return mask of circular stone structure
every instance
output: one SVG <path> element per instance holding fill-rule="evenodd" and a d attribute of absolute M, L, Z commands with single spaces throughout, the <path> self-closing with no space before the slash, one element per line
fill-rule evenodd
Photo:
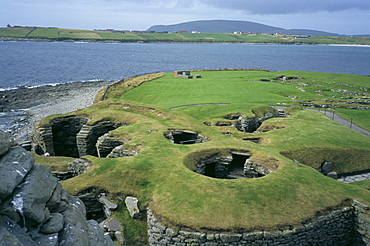
<path fill-rule="evenodd" d="M 187 130 L 171 129 L 169 129 L 168 132 L 164 133 L 164 135 L 167 139 L 173 143 L 178 144 L 192 144 L 206 142 L 207 140 L 208 139 L 204 136 L 196 132 Z"/>
<path fill-rule="evenodd" d="M 251 155 L 249 150 L 241 149 L 209 149 L 211 150 L 206 150 L 194 152 L 190 154 L 185 158 L 184 163 L 189 169 L 195 172 L 209 177 L 221 179 L 230 179 L 251 178 L 255 178 L 262 177 L 272 172 L 271 170 L 265 167 L 261 164 L 250 161 L 249 158 L 253 155 Z"/>

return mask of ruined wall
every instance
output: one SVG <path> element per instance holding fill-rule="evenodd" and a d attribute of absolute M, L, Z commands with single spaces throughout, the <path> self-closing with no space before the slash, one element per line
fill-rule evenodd
<path fill-rule="evenodd" d="M 370 211 L 368 206 L 364 204 L 354 201 L 354 219 L 355 239 L 352 245 L 370 245 Z"/>
<path fill-rule="evenodd" d="M 303 225 L 299 228 L 288 230 L 272 232 L 260 232 L 233 234 L 229 234 L 225 232 L 209 233 L 198 232 L 180 231 L 175 230 L 162 225 L 156 218 L 153 212 L 149 208 L 147 214 L 147 220 L 149 241 L 150 245 L 177 245 L 184 246 L 207 245 L 205 246 L 232 245 L 305 245 L 370 245 L 370 220 L 369 207 L 355 201 L 351 207 L 346 207 L 340 210 L 336 210 L 325 216 L 320 216 L 315 222 Z"/>
<path fill-rule="evenodd" d="M 76 137 L 77 139 L 77 146 L 79 153 L 80 156 L 89 155 L 98 156 L 98 153 L 95 145 L 97 142 L 98 138 L 106 133 L 119 127 L 123 125 L 125 124 L 122 124 L 109 121 L 101 121 L 91 126 L 87 125 L 84 125 L 80 131 L 78 133 Z"/>
<path fill-rule="evenodd" d="M 53 137 L 54 149 L 55 155 L 61 156 L 80 157 L 79 152 L 77 146 L 77 141 L 76 136 L 83 126 L 88 120 L 88 119 L 72 117 L 66 117 L 64 118 L 58 118 L 53 120 L 51 124 Z"/>
<path fill-rule="evenodd" d="M 99 138 L 106 133 L 119 127 L 127 124 L 108 121 L 100 121 L 91 126 L 86 124 L 88 120 L 87 118 L 80 118 L 72 116 L 68 117 L 63 117 L 52 120 L 49 126 L 43 127 L 36 127 L 32 135 L 33 151 L 38 154 L 43 154 L 47 153 L 53 156 L 60 156 L 79 157 L 87 155 L 99 156 L 96 145 Z M 102 157 L 106 157 L 115 147 L 124 144 L 113 138 L 107 138 L 104 143 L 100 143 L 102 152 L 103 153 Z"/>

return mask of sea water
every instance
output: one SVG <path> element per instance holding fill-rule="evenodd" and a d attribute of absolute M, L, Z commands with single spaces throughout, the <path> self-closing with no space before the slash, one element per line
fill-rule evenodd
<path fill-rule="evenodd" d="M 291 70 L 313 71 L 335 73 L 345 73 L 361 75 L 370 75 L 370 47 L 310 45 L 273 45 L 251 44 L 209 44 L 157 43 L 84 43 L 62 42 L 0 42 L 0 90 L 14 89 L 20 86 L 30 87 L 78 81 L 105 80 L 117 80 L 143 74 L 157 72 L 170 72 L 178 70 L 214 69 L 233 68 L 260 68 L 274 71 Z M 16 115 L 23 112 L 13 112 L 0 115 L 0 129 L 7 129 L 14 118 L 20 118 Z"/>

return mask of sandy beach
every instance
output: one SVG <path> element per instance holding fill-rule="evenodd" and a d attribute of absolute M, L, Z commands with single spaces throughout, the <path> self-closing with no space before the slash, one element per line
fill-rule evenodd
<path fill-rule="evenodd" d="M 3 101 L 0 105 L 2 107 L 2 111 L 21 110 L 26 112 L 27 117 L 23 118 L 21 123 L 17 129 L 15 129 L 13 133 L 15 139 L 18 143 L 30 140 L 30 135 L 32 132 L 33 126 L 44 117 L 54 114 L 63 114 L 87 107 L 93 104 L 95 97 L 99 90 L 113 82 L 79 82 L 63 84 L 52 86 L 46 86 L 31 88 L 21 88 L 16 90 L 6 91 L 0 91 L 0 97 Z"/>

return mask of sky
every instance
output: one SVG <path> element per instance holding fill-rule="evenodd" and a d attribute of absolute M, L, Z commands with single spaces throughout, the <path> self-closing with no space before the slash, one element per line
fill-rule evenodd
<path fill-rule="evenodd" d="M 96 29 L 141 30 L 146 30 L 153 25 L 166 25 L 198 20 L 238 20 L 251 21 L 287 29 L 310 29 L 348 35 L 363 34 L 370 34 L 370 0 L 0 0 L 0 28 L 9 25 L 54 27 L 91 30 Z"/>

